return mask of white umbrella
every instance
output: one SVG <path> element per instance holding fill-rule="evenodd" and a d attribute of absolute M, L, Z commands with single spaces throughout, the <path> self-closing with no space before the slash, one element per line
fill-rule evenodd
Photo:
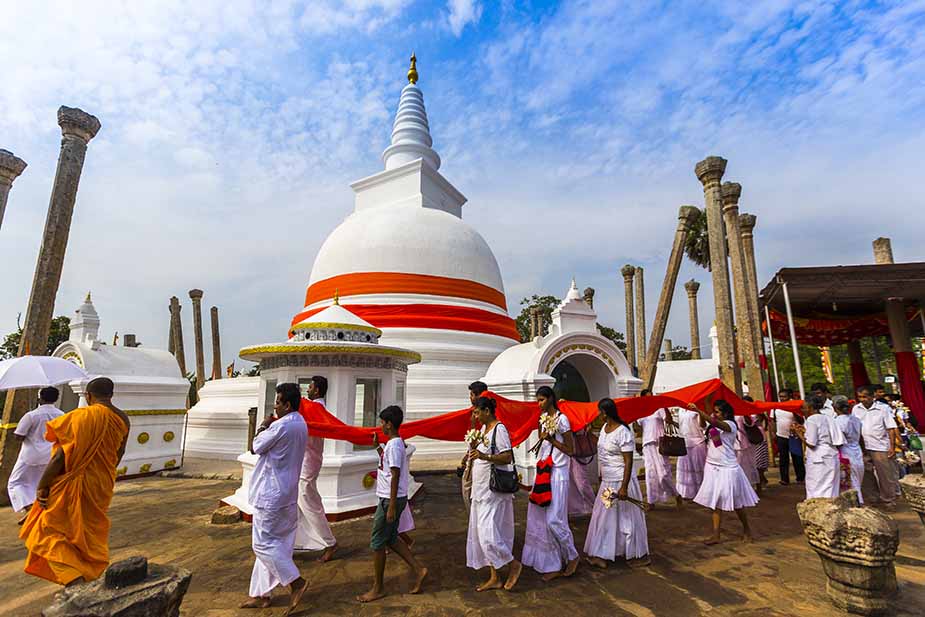
<path fill-rule="evenodd" d="M 58 385 L 77 379 L 84 379 L 88 377 L 85 371 L 71 362 L 57 357 L 29 355 L 0 361 L 0 390 L 32 388 Z"/>

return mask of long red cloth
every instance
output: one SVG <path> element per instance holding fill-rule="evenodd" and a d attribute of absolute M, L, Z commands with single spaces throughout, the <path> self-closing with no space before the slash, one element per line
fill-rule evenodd
<path fill-rule="evenodd" d="M 902 400 L 909 408 L 921 426 L 925 426 L 925 392 L 923 392 L 923 385 L 919 375 L 919 367 L 914 352 L 895 352 L 895 358 L 898 378 L 900 383 Z"/>
<path fill-rule="evenodd" d="M 650 415 L 659 409 L 667 407 L 686 407 L 692 402 L 702 407 L 707 397 L 729 401 L 737 415 L 759 414 L 775 408 L 798 412 L 803 401 L 773 402 L 748 402 L 739 397 L 717 378 L 658 395 L 614 399 L 621 418 L 627 423 Z M 385 439 L 377 427 L 358 427 L 345 424 L 319 404 L 303 399 L 299 410 L 308 425 L 308 430 L 313 436 L 348 441 L 357 445 L 371 445 L 373 432 L 378 432 L 381 440 Z M 470 426 L 470 409 L 466 408 L 401 424 L 399 432 L 403 439 L 419 436 L 444 441 L 463 441 Z M 515 401 L 490 392 L 485 394 L 497 401 L 496 414 L 509 431 L 513 446 L 522 443 L 537 429 L 540 411 L 536 402 Z M 599 416 L 596 402 L 584 403 L 563 400 L 559 402 L 559 408 L 568 418 L 573 430 L 581 430 Z"/>

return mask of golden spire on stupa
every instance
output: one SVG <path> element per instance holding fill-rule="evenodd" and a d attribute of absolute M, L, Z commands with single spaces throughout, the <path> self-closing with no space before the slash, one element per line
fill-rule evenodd
<path fill-rule="evenodd" d="M 409 83 L 414 84 L 418 81 L 418 73 L 416 67 L 416 57 L 413 51 L 410 60 L 410 67 L 408 71 L 407 76 Z"/>
<path fill-rule="evenodd" d="M 339 293 L 337 289 L 335 289 L 335 291 L 333 299 L 333 305 L 338 305 L 339 307 Z"/>

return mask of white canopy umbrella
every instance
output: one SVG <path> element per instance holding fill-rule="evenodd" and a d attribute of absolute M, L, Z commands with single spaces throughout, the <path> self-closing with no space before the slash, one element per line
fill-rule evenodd
<path fill-rule="evenodd" d="M 57 357 L 28 355 L 0 361 L 0 390 L 33 388 L 57 385 L 78 379 L 84 379 L 89 376 L 85 371 L 71 362 Z"/>

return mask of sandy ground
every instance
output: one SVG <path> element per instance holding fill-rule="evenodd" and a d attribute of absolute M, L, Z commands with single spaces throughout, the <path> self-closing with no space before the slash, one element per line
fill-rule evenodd
<path fill-rule="evenodd" d="M 709 525 L 709 513 L 692 504 L 679 513 L 665 506 L 648 515 L 652 566 L 634 571 L 620 565 L 602 572 L 583 565 L 575 577 L 543 584 L 537 574 L 526 570 L 516 591 L 476 593 L 473 589 L 486 573 L 475 573 L 465 567 L 467 513 L 463 510 L 455 475 L 424 476 L 425 492 L 414 503 L 416 552 L 432 571 L 421 596 L 401 595 L 410 582 L 401 560 L 390 555 L 386 580 L 392 595 L 372 605 L 358 605 L 353 598 L 368 588 L 372 560 L 368 547 L 370 518 L 363 518 L 334 525 L 341 547 L 337 560 L 321 566 L 308 556 L 298 561 L 311 586 L 299 615 L 522 616 L 540 617 L 579 616 L 732 616 L 741 617 L 826 616 L 839 614 L 828 602 L 824 592 L 825 580 L 818 557 L 806 546 L 794 508 L 802 496 L 802 486 L 772 487 L 750 515 L 757 537 L 751 546 L 737 542 L 740 529 L 733 517 L 723 523 L 729 539 L 716 548 L 701 544 Z M 249 525 L 211 526 L 208 519 L 219 498 L 231 493 L 238 483 L 231 481 L 160 478 L 148 478 L 119 482 L 112 506 L 111 552 L 113 561 L 140 553 L 153 562 L 169 563 L 190 569 L 194 576 L 180 614 L 191 617 L 264 616 L 282 614 L 285 599 L 279 594 L 271 610 L 245 610 L 235 608 L 245 597 L 252 564 Z M 25 552 L 17 537 L 14 514 L 7 507 L 0 512 L 0 615 L 35 616 L 50 600 L 56 586 L 21 573 Z M 901 528 L 901 546 L 895 565 L 902 592 L 896 616 L 920 615 L 925 602 L 925 529 L 916 515 L 903 506 L 894 514 Z M 526 498 L 517 498 L 517 554 L 524 535 Z M 585 535 L 588 519 L 572 521 L 579 549 Z"/>

